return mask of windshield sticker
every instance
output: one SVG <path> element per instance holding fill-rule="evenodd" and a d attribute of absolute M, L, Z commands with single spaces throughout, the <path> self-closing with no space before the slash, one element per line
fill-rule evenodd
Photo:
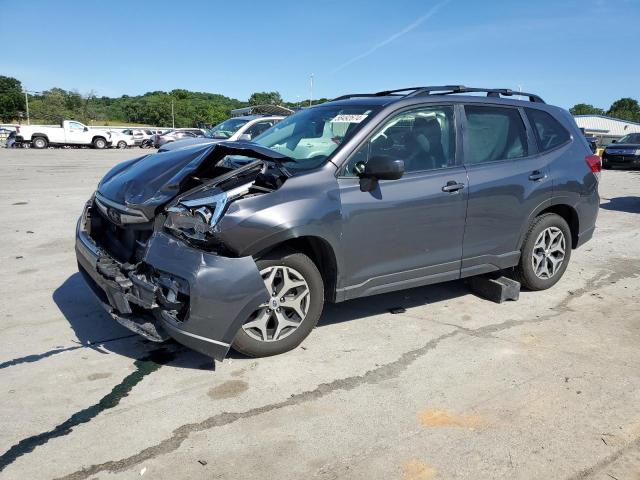
<path fill-rule="evenodd" d="M 364 114 L 342 114 L 338 115 L 331 120 L 331 123 L 359 123 L 366 119 L 368 115 Z"/>

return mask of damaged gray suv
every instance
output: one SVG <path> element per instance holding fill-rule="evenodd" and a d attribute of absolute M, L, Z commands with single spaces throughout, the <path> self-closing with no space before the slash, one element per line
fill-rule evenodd
<path fill-rule="evenodd" d="M 104 176 L 77 223 L 76 248 L 79 269 L 115 320 L 154 341 L 172 339 L 219 360 L 224 358 L 230 347 L 250 356 L 272 355 L 291 350 L 307 337 L 320 318 L 324 302 L 335 302 L 507 269 L 530 290 L 548 289 L 562 277 L 573 250 L 592 237 L 599 205 L 598 186 L 601 165 L 567 111 L 545 104 L 538 96 L 509 90 L 441 86 L 349 95 L 295 113 L 250 142 L 225 142 L 148 155 L 119 164 Z"/>

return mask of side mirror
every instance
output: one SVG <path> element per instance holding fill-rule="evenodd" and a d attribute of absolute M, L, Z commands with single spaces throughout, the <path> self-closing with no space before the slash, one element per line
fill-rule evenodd
<path fill-rule="evenodd" d="M 89 131 L 88 127 L 85 126 L 84 129 L 85 132 Z"/>
<path fill-rule="evenodd" d="M 370 191 L 376 188 L 378 180 L 396 180 L 401 178 L 404 173 L 404 161 L 387 156 L 372 156 L 362 169 L 362 165 L 356 166 L 357 170 L 362 171 L 360 174 L 360 187 L 361 191 Z"/>
<path fill-rule="evenodd" d="M 251 134 L 245 134 L 247 133 L 240 135 L 239 140 L 247 141 L 251 141 L 252 137 Z"/>

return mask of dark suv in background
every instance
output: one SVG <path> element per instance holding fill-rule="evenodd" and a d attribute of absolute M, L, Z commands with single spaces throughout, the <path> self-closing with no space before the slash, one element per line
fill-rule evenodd
<path fill-rule="evenodd" d="M 603 164 L 603 168 L 608 169 L 615 167 L 630 168 L 640 168 L 640 133 L 631 133 L 623 137 L 614 143 L 607 146 L 602 154 Z"/>
<path fill-rule="evenodd" d="M 230 347 L 252 356 L 279 354 L 297 346 L 315 327 L 326 301 L 335 302 L 507 269 L 529 290 L 543 290 L 555 284 L 567 268 L 572 251 L 592 237 L 599 205 L 598 186 L 601 159 L 593 154 L 568 111 L 545 104 L 538 96 L 509 90 L 441 86 L 347 95 L 289 116 L 253 141 L 221 142 L 140 157 L 118 165 L 105 175 L 78 222 L 76 244 L 79 268 L 114 319 L 152 340 L 173 339 L 206 354 L 222 360 Z"/>

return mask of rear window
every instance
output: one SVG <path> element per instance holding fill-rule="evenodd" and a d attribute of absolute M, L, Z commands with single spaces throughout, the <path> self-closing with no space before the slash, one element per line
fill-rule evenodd
<path fill-rule="evenodd" d="M 551 150 L 566 143 L 570 140 L 570 134 L 556 119 L 546 112 L 537 109 L 525 108 L 528 119 L 533 128 L 537 143 L 541 152 Z"/>
<path fill-rule="evenodd" d="M 465 163 L 473 164 L 518 158 L 526 156 L 527 152 L 526 130 L 518 109 L 501 107 L 466 105 L 465 110 L 467 121 L 467 150 L 465 154 Z"/>

